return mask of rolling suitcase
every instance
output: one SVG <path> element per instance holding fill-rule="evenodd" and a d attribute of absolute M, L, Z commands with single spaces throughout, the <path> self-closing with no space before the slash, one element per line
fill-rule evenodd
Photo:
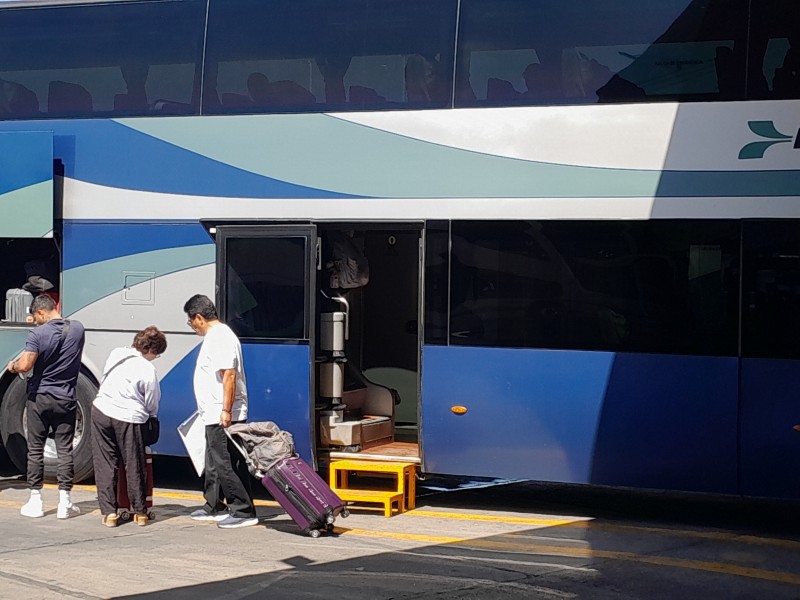
<path fill-rule="evenodd" d="M 5 315 L 5 320 L 9 322 L 17 322 L 22 323 L 26 322 L 26 318 L 30 315 L 29 311 L 33 298 L 31 293 L 22 289 L 10 289 L 6 292 Z"/>
<path fill-rule="evenodd" d="M 312 537 L 319 537 L 321 528 L 331 532 L 336 516 L 348 517 L 349 513 L 344 503 L 321 477 L 301 458 L 295 457 L 281 459 L 267 471 L 261 480 L 266 489 L 304 532 Z"/>
<path fill-rule="evenodd" d="M 128 493 L 126 473 L 124 465 L 120 463 L 118 472 L 117 499 L 118 513 L 123 522 L 131 519 L 132 515 Z M 147 482 L 145 502 L 146 513 L 150 521 L 155 519 L 155 514 L 151 509 L 153 505 L 153 500 L 154 484 L 152 454 L 149 447 L 146 447 L 145 453 L 146 459 L 146 468 Z"/>

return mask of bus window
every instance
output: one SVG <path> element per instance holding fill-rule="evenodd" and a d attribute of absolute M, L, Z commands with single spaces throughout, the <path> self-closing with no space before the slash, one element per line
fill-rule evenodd
<path fill-rule="evenodd" d="M 225 291 L 224 306 L 228 324 L 239 337 L 246 338 L 305 339 L 305 306 L 306 240 L 301 237 L 231 237 L 226 238 L 225 244 L 226 258 L 224 287 Z"/>
<path fill-rule="evenodd" d="M 426 107 L 431 108 L 451 106 L 456 0 L 433 2 L 423 0 L 344 0 L 334 3 L 317 0 L 284 0 L 266 3 L 260 0 L 211 0 L 209 18 L 203 111 L 213 113 L 270 112 L 304 112 L 380 108 Z"/>
<path fill-rule="evenodd" d="M 748 99 L 796 99 L 800 98 L 800 19 L 787 16 L 797 12 L 797 3 L 790 0 L 762 0 L 752 5 L 748 83 Z"/>
<path fill-rule="evenodd" d="M 747 3 L 743 0 L 726 0 L 705 4 L 688 0 L 624 0 L 612 3 L 600 3 L 587 0 L 564 2 L 557 0 L 462 0 L 456 83 L 456 105 L 573 104 L 604 102 L 640 102 L 658 100 L 743 99 L 746 35 Z"/>
<path fill-rule="evenodd" d="M 452 228 L 451 287 L 449 344 L 462 345 L 624 351 L 718 355 L 737 355 L 739 225 L 732 221 L 682 222 L 662 221 L 622 222 L 605 221 L 479 222 L 453 221 Z"/>
<path fill-rule="evenodd" d="M 118 3 L 4 9 L 0 14 L 0 118 L 58 117 L 124 115 L 142 115 L 154 112 L 195 113 L 194 85 L 202 47 L 202 27 L 205 3 L 200 0 L 186 0 L 181 2 Z"/>
<path fill-rule="evenodd" d="M 744 223 L 743 234 L 742 319 L 742 353 L 744 357 L 761 358 L 800 359 L 800 255 L 800 221 L 756 221 Z"/>
<path fill-rule="evenodd" d="M 450 223 L 446 221 L 427 221 L 425 229 L 425 308 L 424 337 L 426 344 L 447 344 L 447 310 L 449 290 L 449 229 Z"/>

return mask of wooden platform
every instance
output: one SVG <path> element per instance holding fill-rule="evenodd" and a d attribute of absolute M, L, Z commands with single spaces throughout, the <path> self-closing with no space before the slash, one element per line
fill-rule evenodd
<path fill-rule="evenodd" d="M 420 464 L 419 447 L 417 443 L 401 442 L 394 441 L 390 443 L 372 447 L 364 451 L 356 453 L 349 452 L 331 451 L 329 454 L 331 460 L 349 459 L 366 460 L 407 462 Z"/>
<path fill-rule="evenodd" d="M 396 504 L 398 513 L 415 508 L 416 488 L 416 463 L 405 461 L 384 461 L 356 459 L 333 460 L 329 466 L 329 480 L 331 488 L 340 498 L 346 502 L 378 503 L 384 505 L 384 513 L 385 517 L 391 517 Z M 353 480 L 351 474 L 357 475 L 363 473 L 370 475 L 388 475 L 394 479 L 394 484 L 391 489 L 368 489 L 360 485 L 356 476 L 356 488 L 349 487 Z"/>

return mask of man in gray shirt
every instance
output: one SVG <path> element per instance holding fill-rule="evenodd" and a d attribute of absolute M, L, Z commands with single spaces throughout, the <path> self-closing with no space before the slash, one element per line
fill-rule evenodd
<path fill-rule="evenodd" d="M 12 373 L 33 372 L 27 383 L 27 433 L 28 453 L 27 480 L 32 495 L 20 512 L 25 517 L 42 517 L 44 513 L 41 491 L 44 477 L 44 447 L 49 431 L 53 430 L 58 458 L 59 500 L 56 517 L 62 520 L 80 513 L 79 508 L 71 502 L 70 495 L 74 478 L 73 443 L 77 404 L 75 393 L 85 338 L 83 325 L 77 321 L 67 321 L 62 318 L 53 299 L 41 294 L 32 301 L 31 310 L 34 322 L 37 326 L 29 331 L 25 349 L 21 356 L 8 364 L 7 370 Z"/>

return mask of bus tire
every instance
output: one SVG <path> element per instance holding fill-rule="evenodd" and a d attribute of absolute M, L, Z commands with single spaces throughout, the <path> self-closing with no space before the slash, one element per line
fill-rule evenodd
<path fill-rule="evenodd" d="M 4 446 L 12 463 L 24 474 L 27 469 L 27 448 L 25 419 L 27 398 L 25 380 L 15 376 L 6 390 L 0 405 L 0 429 Z M 90 417 L 92 403 L 97 393 L 97 387 L 87 375 L 80 372 L 76 388 L 77 406 L 75 437 L 73 444 L 74 482 L 78 483 L 90 478 L 93 473 L 90 430 Z M 45 449 L 45 481 L 49 483 L 57 483 L 57 458 L 53 439 L 48 439 Z"/>

